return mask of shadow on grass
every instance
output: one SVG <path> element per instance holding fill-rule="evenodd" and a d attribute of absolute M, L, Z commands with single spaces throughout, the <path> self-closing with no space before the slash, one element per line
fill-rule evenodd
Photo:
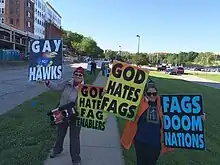
<path fill-rule="evenodd" d="M 46 114 L 50 110 L 56 107 L 59 102 L 60 94 L 50 91 L 42 94 L 35 98 L 20 105 L 16 107 L 10 111 L 0 116 L 0 165 L 43 165 L 43 161 L 47 158 L 48 153 L 52 146 L 54 142 L 55 138 L 55 127 L 51 127 L 50 124 L 49 119 Z M 86 71 L 86 78 L 85 83 L 90 84 L 96 79 L 96 76 L 90 75 Z M 35 102 L 35 106 L 33 106 L 32 102 Z M 98 76 L 98 70 L 96 74 Z"/>
<path fill-rule="evenodd" d="M 182 80 L 163 77 L 158 77 L 150 76 L 155 81 L 158 88 L 160 94 L 165 94 L 188 93 L 199 93 L 203 94 L 204 100 L 204 110 L 207 114 L 207 118 L 205 122 L 205 131 L 206 147 L 207 147 L 206 151 L 185 150 L 181 149 L 176 149 L 174 153 L 170 153 L 166 155 L 160 157 L 159 162 L 158 160 L 158 165 L 219 165 L 220 163 L 220 117 L 219 119 L 220 113 L 220 101 L 219 103 L 220 97 L 220 90 L 196 84 Z M 136 165 L 136 159 L 134 149 L 133 147 L 128 151 L 123 150 L 125 159 L 125 165 Z M 118 118 L 119 128 L 121 134 L 124 127 L 125 120 Z"/>

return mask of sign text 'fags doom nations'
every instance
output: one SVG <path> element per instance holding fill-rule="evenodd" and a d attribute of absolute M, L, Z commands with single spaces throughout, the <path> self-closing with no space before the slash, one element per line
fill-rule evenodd
<path fill-rule="evenodd" d="M 202 117 L 203 113 L 203 104 L 202 95 L 187 95 L 181 94 L 183 95 L 163 95 L 161 96 L 161 100 L 164 117 L 164 142 L 165 146 L 166 146 L 174 148 L 183 148 L 200 150 L 204 150 L 205 148 L 205 143 L 204 126 Z"/>

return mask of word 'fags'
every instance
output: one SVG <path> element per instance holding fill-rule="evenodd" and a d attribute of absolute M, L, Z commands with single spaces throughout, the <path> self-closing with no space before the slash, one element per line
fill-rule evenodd
<path fill-rule="evenodd" d="M 39 67 L 30 67 L 29 70 L 29 81 L 42 80 L 51 80 L 60 79 L 62 76 L 62 67 L 60 64 L 59 66 L 55 66 Z"/>
<path fill-rule="evenodd" d="M 57 52 L 59 51 L 62 41 L 63 40 L 54 40 L 51 42 L 50 42 L 51 40 L 44 40 L 44 42 L 42 41 L 36 40 L 34 41 L 33 42 L 31 48 L 34 53 L 38 53 L 43 52 L 41 53 L 48 52 L 53 52 L 51 51 Z M 40 43 L 43 42 L 43 44 Z M 54 48 L 54 50 L 51 49 Z"/>
<path fill-rule="evenodd" d="M 185 96 L 179 100 L 178 97 L 172 96 L 174 97 L 165 97 L 167 96 L 163 97 L 163 103 L 164 111 L 165 113 L 169 111 L 172 113 L 176 112 L 177 113 L 191 113 L 196 114 L 200 113 L 201 109 L 201 107 L 199 103 L 201 100 L 200 101 L 200 96 L 196 96 L 191 98 L 192 97 L 186 96 Z"/>

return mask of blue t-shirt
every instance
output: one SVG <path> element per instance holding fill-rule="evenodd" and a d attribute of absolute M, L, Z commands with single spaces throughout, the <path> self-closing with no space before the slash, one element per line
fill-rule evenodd
<path fill-rule="evenodd" d="M 159 112 L 157 112 L 156 105 L 156 103 L 154 102 L 149 102 L 149 106 L 148 110 L 143 113 L 138 122 L 138 127 L 137 132 L 135 138 L 135 140 L 139 141 L 143 143 L 149 144 L 155 146 L 160 147 L 160 134 L 161 122 L 159 116 Z"/>

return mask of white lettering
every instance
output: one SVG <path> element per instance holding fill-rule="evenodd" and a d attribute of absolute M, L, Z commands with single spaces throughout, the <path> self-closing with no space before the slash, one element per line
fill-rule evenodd
<path fill-rule="evenodd" d="M 57 79 L 56 71 L 57 67 L 58 66 L 52 66 L 51 69 L 51 79 Z"/>
<path fill-rule="evenodd" d="M 61 40 L 54 40 L 55 50 L 55 52 L 58 52 L 61 44 Z"/>
<path fill-rule="evenodd" d="M 36 71 L 36 67 L 30 67 L 29 70 L 29 81 L 36 80 L 35 77 Z"/>
<path fill-rule="evenodd" d="M 49 42 L 49 40 L 45 40 L 44 46 L 42 52 L 51 52 L 50 40 Z"/>
<path fill-rule="evenodd" d="M 57 77 L 57 79 L 61 79 L 62 75 L 62 66 L 60 64 L 57 68 L 57 74 L 58 72 Z"/>
<path fill-rule="evenodd" d="M 39 46 L 40 42 L 41 41 L 34 41 L 32 44 L 32 51 L 35 53 L 39 53 L 40 51 L 40 44 Z"/>
<path fill-rule="evenodd" d="M 43 74 L 43 80 L 47 80 L 50 79 L 50 74 L 51 76 L 50 72 L 51 74 L 51 67 L 42 67 L 43 72 L 42 70 Z"/>
<path fill-rule="evenodd" d="M 41 68 L 43 67 L 37 67 L 36 78 L 36 80 L 42 80 L 42 73 Z"/>

